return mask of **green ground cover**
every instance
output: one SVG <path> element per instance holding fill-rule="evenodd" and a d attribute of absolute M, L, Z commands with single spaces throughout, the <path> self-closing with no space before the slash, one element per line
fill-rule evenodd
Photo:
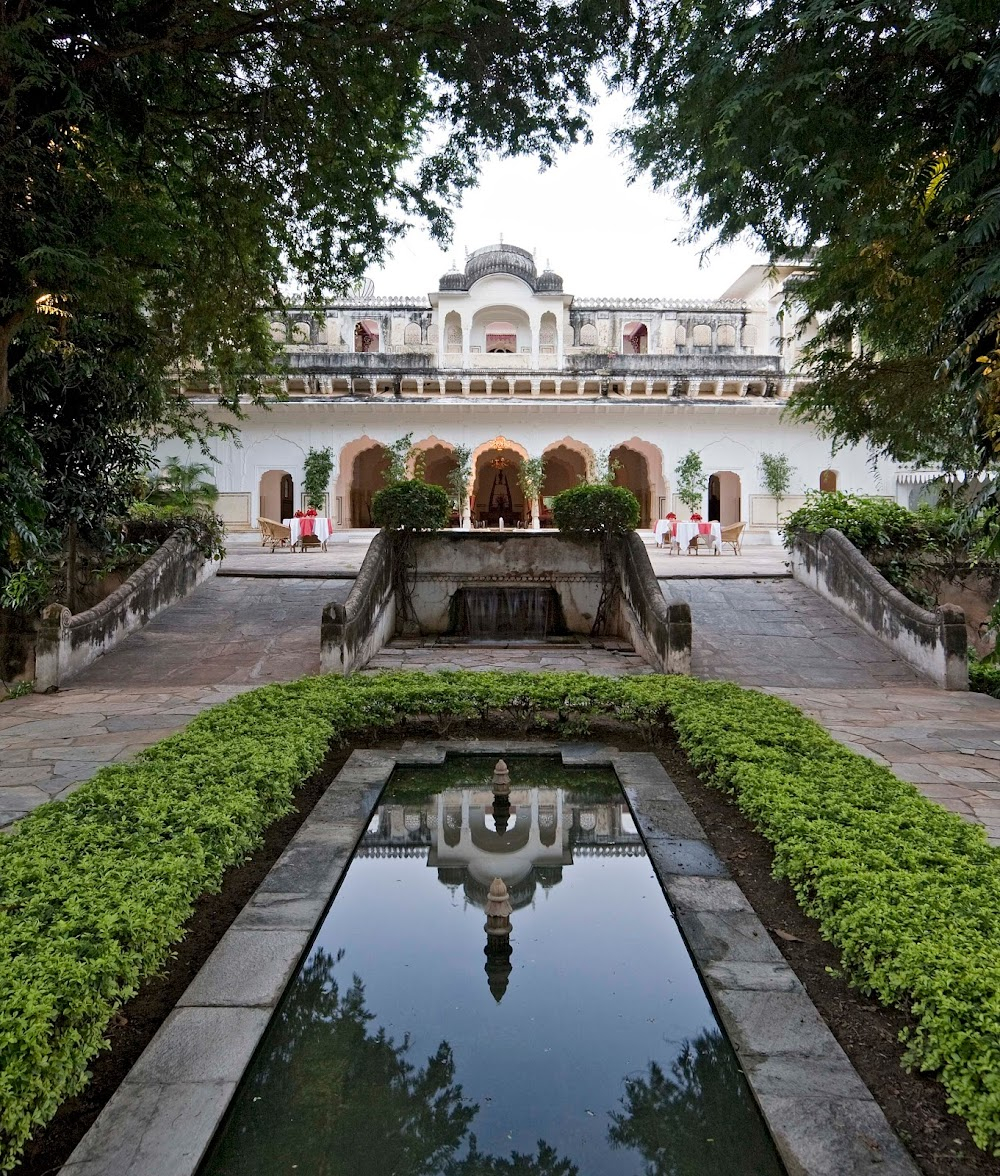
<path fill-rule="evenodd" d="M 617 718 L 652 740 L 670 723 L 704 782 L 726 789 L 775 846 L 777 872 L 790 880 L 802 905 L 841 950 L 844 968 L 855 984 L 890 1005 L 908 1005 L 917 1023 L 908 1045 L 911 1064 L 936 1072 L 980 1146 L 1000 1152 L 1000 859 L 980 830 L 928 801 L 884 768 L 846 750 L 788 703 L 731 685 L 661 675 L 612 680 L 582 674 L 404 673 L 352 678 L 315 678 L 249 692 L 200 715 L 188 727 L 124 764 L 103 769 L 66 801 L 41 806 L 0 842 L 0 1171 L 12 1168 L 26 1138 L 86 1083 L 88 1061 L 102 1048 L 106 1027 L 118 1006 L 167 961 L 198 896 L 219 886 L 224 871 L 255 850 L 267 825 L 289 809 L 295 789 L 320 765 L 328 745 L 382 737 L 414 716 L 432 717 L 443 734 L 465 720 L 476 728 L 583 735 L 595 718 Z"/>

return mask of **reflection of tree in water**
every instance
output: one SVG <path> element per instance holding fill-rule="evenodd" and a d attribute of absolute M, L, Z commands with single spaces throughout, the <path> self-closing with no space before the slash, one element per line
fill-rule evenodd
<path fill-rule="evenodd" d="M 705 1031 L 691 1042 L 686 1042 L 667 1075 L 657 1063 L 651 1061 L 647 1077 L 625 1079 L 624 1112 L 612 1112 L 608 1138 L 614 1147 L 634 1147 L 645 1160 L 644 1176 L 703 1176 L 710 1171 L 735 1176 L 775 1176 L 782 1171 L 748 1088 L 741 1075 L 729 1045 L 718 1031 Z"/>
<path fill-rule="evenodd" d="M 409 1035 L 398 1044 L 381 1029 L 368 1032 L 375 1015 L 365 1009 L 363 984 L 357 976 L 343 992 L 332 974 L 340 959 L 319 948 L 297 977 L 206 1168 L 206 1175 L 240 1172 L 240 1176 L 285 1172 L 293 1162 L 305 1176 L 416 1176 L 574 1176 L 574 1167 L 559 1163 L 554 1152 L 541 1142 L 538 1160 L 513 1154 L 511 1161 L 478 1155 L 473 1136 L 466 1157 L 456 1159 L 479 1107 L 465 1100 L 455 1080 L 455 1063 L 449 1043 L 443 1041 L 422 1068 L 408 1061 Z"/>
<path fill-rule="evenodd" d="M 578 1168 L 567 1160 L 560 1159 L 556 1151 L 542 1140 L 538 1140 L 538 1156 L 512 1152 L 510 1158 L 487 1156 L 479 1153 L 474 1135 L 470 1142 L 469 1154 L 463 1159 L 452 1164 L 447 1170 L 447 1176 L 578 1176 Z"/>

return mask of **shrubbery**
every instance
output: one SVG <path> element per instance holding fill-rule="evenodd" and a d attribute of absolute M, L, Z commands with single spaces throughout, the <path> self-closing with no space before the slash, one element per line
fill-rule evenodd
<path fill-rule="evenodd" d="M 29 1132 L 49 1120 L 62 1100 L 80 1089 L 112 1014 L 167 958 L 200 894 L 218 887 L 224 871 L 256 849 L 267 824 L 288 810 L 295 790 L 320 764 L 328 745 L 384 736 L 413 716 L 437 718 L 441 731 L 464 719 L 479 732 L 498 722 L 522 733 L 543 730 L 583 736 L 595 718 L 611 716 L 653 737 L 670 723 L 703 780 L 727 790 L 775 847 L 775 872 L 789 879 L 802 905 L 842 954 L 843 966 L 855 984 L 887 1004 L 910 1007 L 915 1025 L 908 1046 L 911 1063 L 939 1074 L 953 1110 L 963 1116 L 980 1146 L 998 1148 L 1000 1138 L 1000 860 L 981 830 L 927 800 L 879 765 L 848 751 L 788 703 L 731 685 L 657 675 L 615 680 L 581 674 L 405 673 L 350 678 L 318 678 L 251 691 L 200 715 L 187 728 L 124 764 L 103 769 L 65 801 L 41 807 L 0 844 L 0 1169 L 11 1168 Z"/>
<path fill-rule="evenodd" d="M 632 491 L 624 487 L 600 483 L 579 485 L 563 491 L 554 496 L 552 504 L 553 518 L 556 527 L 563 533 L 588 535 L 596 538 L 623 534 L 637 528 L 640 516 L 639 503 Z"/>
<path fill-rule="evenodd" d="M 440 486 L 415 479 L 409 479 L 396 482 L 375 493 L 372 499 L 372 520 L 379 526 L 391 531 L 400 530 L 413 531 L 436 530 L 446 526 L 450 517 L 450 504 L 447 492 Z"/>
<path fill-rule="evenodd" d="M 925 607 L 934 607 L 939 584 L 968 569 L 970 562 L 980 559 L 987 542 L 987 517 L 971 519 L 965 513 L 948 506 L 923 506 L 911 511 L 891 500 L 839 492 L 825 493 L 814 492 L 809 495 L 804 505 L 787 516 L 782 528 L 787 545 L 798 532 L 821 533 L 828 528 L 835 528 L 845 535 L 886 579 L 907 596 Z"/>

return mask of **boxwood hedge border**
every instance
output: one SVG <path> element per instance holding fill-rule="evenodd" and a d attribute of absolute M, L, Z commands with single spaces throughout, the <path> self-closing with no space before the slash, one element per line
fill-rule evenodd
<path fill-rule="evenodd" d="M 26 1139 L 87 1082 L 87 1064 L 103 1046 L 107 1023 L 143 980 L 164 966 L 199 896 L 220 886 L 224 871 L 252 854 L 268 825 L 290 809 L 296 788 L 319 767 L 330 743 L 350 744 L 397 729 L 413 718 L 436 720 L 442 734 L 458 723 L 580 736 L 599 718 L 624 722 L 652 741 L 670 724 L 703 782 L 725 789 L 775 847 L 775 873 L 790 880 L 801 905 L 840 952 L 850 981 L 886 1004 L 908 1006 L 916 1023 L 907 1043 L 907 1063 L 938 1073 L 953 1111 L 964 1117 L 978 1145 L 1000 1155 L 1000 858 L 981 830 L 933 803 L 884 768 L 847 750 L 789 703 L 730 684 L 659 675 L 614 679 L 578 674 L 412 672 L 356 677 L 317 677 L 245 693 L 198 716 L 185 729 L 123 764 L 104 768 L 66 800 L 37 808 L 0 842 L 0 1172 L 13 1168 Z"/>

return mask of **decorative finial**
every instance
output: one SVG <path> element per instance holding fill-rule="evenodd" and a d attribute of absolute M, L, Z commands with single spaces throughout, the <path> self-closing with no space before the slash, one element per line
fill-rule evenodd
<path fill-rule="evenodd" d="M 501 1001 L 507 989 L 512 968 L 510 961 L 512 950 L 509 940 L 512 929 L 510 918 L 513 909 L 509 899 L 509 893 L 502 879 L 495 876 L 490 886 L 486 907 L 486 921 L 484 928 L 487 934 L 487 942 L 483 952 L 487 957 L 485 967 L 489 988 L 497 1003 Z"/>
<path fill-rule="evenodd" d="M 504 760 L 500 759 L 496 764 L 493 772 L 492 787 L 494 793 L 509 793 L 511 784 L 509 770 Z"/>
<path fill-rule="evenodd" d="M 501 246 L 503 245 L 504 241 L 503 237 L 503 233 L 501 231 L 500 235 L 499 242 Z"/>

